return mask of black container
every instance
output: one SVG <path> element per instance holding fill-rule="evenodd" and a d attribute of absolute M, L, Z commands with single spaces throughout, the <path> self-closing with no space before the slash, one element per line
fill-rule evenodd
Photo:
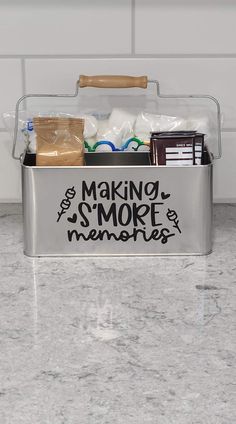
<path fill-rule="evenodd" d="M 97 152 L 85 153 L 85 162 L 86 166 L 145 166 L 150 165 L 150 155 L 148 151 L 143 152 Z"/>

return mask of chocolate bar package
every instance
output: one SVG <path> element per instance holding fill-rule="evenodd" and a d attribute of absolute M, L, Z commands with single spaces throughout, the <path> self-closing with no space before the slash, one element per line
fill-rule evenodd
<path fill-rule="evenodd" d="M 150 146 L 151 163 L 154 165 L 179 166 L 198 165 L 202 165 L 202 159 L 204 147 L 204 134 L 193 131 L 177 131 L 175 132 L 159 132 L 151 133 Z"/>

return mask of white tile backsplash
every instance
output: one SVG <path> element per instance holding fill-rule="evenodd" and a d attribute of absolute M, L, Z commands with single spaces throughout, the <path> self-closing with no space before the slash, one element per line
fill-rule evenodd
<path fill-rule="evenodd" d="M 232 0 L 221 1 L 209 0 L 156 0 L 122 0 L 118 2 L 89 0 L 43 0 L 37 3 L 26 0 L 20 3 L 15 0 L 0 1 L 0 113 L 14 109 L 16 100 L 25 92 L 74 93 L 75 83 L 80 74 L 125 74 L 136 75 L 147 74 L 150 78 L 159 79 L 162 94 L 192 93 L 213 95 L 220 101 L 223 117 L 223 127 L 228 131 L 223 133 L 223 158 L 215 163 L 214 182 L 214 201 L 227 201 L 236 202 L 235 168 L 236 154 L 236 107 L 235 103 L 236 91 L 235 77 L 236 73 L 236 47 L 235 42 L 236 2 Z M 20 164 L 11 158 L 11 147 L 12 141 L 7 133 L 0 131 L 0 201 L 20 201 Z M 4 127 L 0 116 L 0 129 Z M 139 90 L 129 90 L 134 95 Z"/>
<path fill-rule="evenodd" d="M 0 54 L 47 54 L 51 55 L 60 54 L 64 55 L 73 54 L 125 54 L 131 52 L 131 33 L 130 29 L 131 13 L 131 0 L 119 0 L 119 2 L 112 2 L 108 0 L 80 0 L 76 1 L 72 0 L 65 1 L 61 0 L 55 1 L 51 0 L 39 2 L 32 2 L 26 1 L 17 3 L 10 0 L 0 7 Z"/>
<path fill-rule="evenodd" d="M 214 174 L 214 202 L 236 202 L 236 192 L 235 188 L 236 184 L 236 133 L 224 133 L 222 143 L 222 158 L 215 161 Z"/>
<path fill-rule="evenodd" d="M 135 41 L 136 49 L 136 53 L 153 54 L 216 54 L 220 53 L 229 54 L 236 53 L 235 36 L 236 6 L 235 1 L 228 1 L 216 2 L 209 0 L 204 1 L 181 0 L 177 1 L 171 0 L 136 0 L 136 36 Z"/>
<path fill-rule="evenodd" d="M 12 141 L 10 137 L 7 133 L 0 133 L 0 153 L 1 151 L 0 160 L 0 202 L 21 202 L 21 183 L 20 162 L 17 160 L 13 160 L 11 155 L 12 147 Z"/>
<path fill-rule="evenodd" d="M 223 117 L 223 127 L 236 127 L 236 86 L 235 82 L 236 68 L 236 59 L 144 59 L 115 59 L 32 59 L 26 60 L 26 87 L 28 92 L 63 92 L 61 93 L 73 92 L 75 87 L 75 82 L 81 74 L 85 73 L 90 74 L 102 73 L 140 75 L 146 74 L 152 79 L 159 79 L 161 90 L 163 94 L 188 94 L 192 93 L 199 94 L 209 94 L 216 97 L 220 101 Z"/>
<path fill-rule="evenodd" d="M 22 86 L 21 65 L 21 61 L 18 59 L 0 59 L 0 128 L 5 126 L 2 119 L 2 113 L 14 110 L 16 101 L 22 94 Z"/>

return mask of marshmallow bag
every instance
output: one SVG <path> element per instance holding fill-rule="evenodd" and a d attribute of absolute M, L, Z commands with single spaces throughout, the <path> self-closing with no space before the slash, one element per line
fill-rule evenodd
<path fill-rule="evenodd" d="M 150 83 L 147 87 L 123 87 L 118 89 L 113 87 L 90 87 L 98 84 L 90 81 L 90 86 L 83 87 L 83 90 L 78 91 L 78 84 L 76 90 L 76 95 L 51 95 L 28 95 L 20 105 L 16 117 L 14 112 L 4 113 L 3 117 L 7 130 L 18 139 L 19 151 L 26 144 L 31 152 L 35 152 L 35 133 L 32 123 L 34 117 L 45 116 L 55 117 L 59 116 L 84 118 L 85 123 L 84 128 L 85 152 L 103 152 L 128 151 L 133 152 L 149 150 L 150 136 L 151 132 L 187 130 L 204 133 L 210 150 L 216 158 L 220 149 L 220 119 L 218 106 L 211 96 L 175 95 L 161 95 L 158 82 L 155 89 Z M 14 134 L 15 119 L 18 123 L 17 134 Z"/>

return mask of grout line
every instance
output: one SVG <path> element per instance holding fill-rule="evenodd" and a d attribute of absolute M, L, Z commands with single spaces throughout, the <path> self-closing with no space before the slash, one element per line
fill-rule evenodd
<path fill-rule="evenodd" d="M 236 127 L 233 127 L 229 128 L 223 128 L 221 129 L 221 133 L 236 133 Z M 6 128 L 2 127 L 0 127 L 0 133 L 8 132 Z"/>
<path fill-rule="evenodd" d="M 221 132 L 227 132 L 225 133 L 230 132 L 228 133 L 232 132 L 236 132 L 236 127 L 227 127 L 229 128 L 225 127 L 227 128 L 223 128 L 222 127 Z"/>
<path fill-rule="evenodd" d="M 233 198 L 217 198 L 217 197 L 213 199 L 213 202 L 215 205 L 220 204 L 233 204 L 233 206 L 234 206 L 236 202 L 236 198 L 232 197 Z"/>
<path fill-rule="evenodd" d="M 22 79 L 22 95 L 25 95 L 26 93 L 26 80 L 25 65 L 25 60 L 23 57 L 21 60 L 21 67 L 22 77 L 21 75 Z"/>
<path fill-rule="evenodd" d="M 236 53 L 231 53 L 227 54 L 223 53 L 211 54 L 200 53 L 192 54 L 178 54 L 174 53 L 162 54 L 135 54 L 133 50 L 131 54 L 63 54 L 49 54 L 41 55 L 43 54 L 38 54 L 6 55 L 0 55 L 0 59 L 105 59 L 107 58 L 116 59 L 164 59 L 170 58 L 171 59 L 200 59 L 198 58 L 205 59 L 227 59 L 227 58 L 231 59 L 236 58 Z M 135 41 L 134 36 L 135 24 L 132 30 L 132 50 L 136 48 L 135 47 Z M 133 23 L 133 16 L 132 21 Z"/>
<path fill-rule="evenodd" d="M 0 204 L 3 205 L 7 205 L 5 204 L 11 205 L 22 204 L 22 202 L 21 198 L 6 199 L 2 198 L 0 200 Z M 18 213 L 20 214 L 16 213 L 18 214 L 16 215 L 21 215 L 21 212 Z"/>
<path fill-rule="evenodd" d="M 22 80 L 22 95 L 25 95 L 26 93 L 26 79 L 25 64 L 25 60 L 23 57 L 21 60 L 21 70 L 22 76 L 21 74 Z M 25 110 L 26 108 L 26 99 L 24 99 L 22 103 L 24 108 Z"/>
<path fill-rule="evenodd" d="M 135 56 L 135 51 L 136 49 L 135 44 L 136 28 L 135 21 L 136 23 L 135 16 L 135 0 L 131 0 L 131 52 L 132 56 Z"/>

